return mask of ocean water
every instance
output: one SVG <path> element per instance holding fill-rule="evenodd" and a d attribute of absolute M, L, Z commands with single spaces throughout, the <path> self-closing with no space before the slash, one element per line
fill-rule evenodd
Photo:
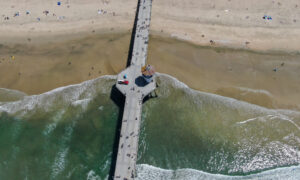
<path fill-rule="evenodd" d="M 171 76 L 158 74 L 157 80 L 159 84 L 157 91 L 158 97 L 146 101 L 143 107 L 142 122 L 139 144 L 137 175 L 139 180 L 156 179 L 171 180 L 184 179 L 188 180 L 193 179 L 300 179 L 300 173 L 300 128 L 300 112 L 287 110 L 279 110 L 269 109 L 230 98 L 202 92 L 191 89 Z M 104 76 L 80 84 L 63 87 L 39 95 L 27 96 L 18 92 L 16 98 L 10 98 L 10 101 L 0 101 L 0 179 L 100 179 L 107 179 L 110 171 L 113 153 L 114 141 L 120 109 L 111 98 L 112 87 L 115 82 L 115 76 Z"/>

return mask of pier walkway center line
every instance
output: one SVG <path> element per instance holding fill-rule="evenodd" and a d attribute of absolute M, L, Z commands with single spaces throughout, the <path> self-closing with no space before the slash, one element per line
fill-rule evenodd
<path fill-rule="evenodd" d="M 141 120 L 142 107 L 143 99 L 156 88 L 156 83 L 154 78 L 150 83 L 145 83 L 142 77 L 141 69 L 146 63 L 149 34 L 151 14 L 152 0 L 140 0 L 137 9 L 138 12 L 133 47 L 130 66 L 120 73 L 119 73 L 117 78 L 118 82 L 124 80 L 124 77 L 130 83 L 126 84 L 117 83 L 116 88 L 125 95 L 125 104 L 124 108 L 119 142 L 118 149 L 117 158 L 114 176 L 114 180 L 131 180 L 135 178 L 136 172 L 135 173 L 138 149 L 138 142 Z"/>

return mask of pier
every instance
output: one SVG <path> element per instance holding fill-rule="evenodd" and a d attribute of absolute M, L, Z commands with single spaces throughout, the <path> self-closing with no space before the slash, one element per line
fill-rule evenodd
<path fill-rule="evenodd" d="M 125 97 L 125 102 L 121 127 L 118 149 L 117 157 L 114 175 L 114 180 L 130 180 L 134 179 L 136 175 L 135 171 L 138 151 L 138 143 L 141 120 L 141 118 L 143 99 L 156 88 L 155 77 L 149 84 L 144 80 L 142 76 L 141 68 L 146 64 L 150 22 L 151 16 L 151 12 L 152 0 L 139 0 L 137 11 L 134 40 L 131 59 L 128 67 L 120 73 L 118 74 L 117 78 L 118 82 L 126 80 L 129 84 L 117 83 L 116 87 Z"/>

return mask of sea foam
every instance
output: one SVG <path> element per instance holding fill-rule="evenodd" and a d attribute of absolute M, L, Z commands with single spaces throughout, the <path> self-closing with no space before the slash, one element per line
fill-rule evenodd
<path fill-rule="evenodd" d="M 70 104 L 74 106 L 81 105 L 83 108 L 86 107 L 90 100 L 94 98 L 98 93 L 108 93 L 111 88 L 104 83 L 108 80 L 115 80 L 116 76 L 107 75 L 102 77 L 80 83 L 80 84 L 71 85 L 63 87 L 57 88 L 48 92 L 43 93 L 38 95 L 26 96 L 22 99 L 18 101 L 10 102 L 4 102 L 0 104 L 0 113 L 5 112 L 9 114 L 14 114 L 19 113 L 16 115 L 22 116 L 31 111 L 38 108 L 42 109 L 47 110 L 54 106 L 58 104 L 62 106 L 66 106 Z"/>
<path fill-rule="evenodd" d="M 203 102 L 206 102 L 206 104 L 210 104 L 216 106 L 228 107 L 228 108 L 237 110 L 245 115 L 256 114 L 252 117 L 255 118 L 259 115 L 271 115 L 278 116 L 284 119 L 289 119 L 289 116 L 295 116 L 300 117 L 300 112 L 295 110 L 275 109 L 270 109 L 243 101 L 232 98 L 210 93 L 200 91 L 189 88 L 189 86 L 175 78 L 169 75 L 161 73 L 158 73 L 158 78 L 160 82 L 162 95 L 166 97 L 170 95 L 170 86 L 174 88 L 183 90 L 186 95 L 190 97 L 190 100 L 194 101 L 194 104 L 199 105 L 199 106 L 204 105 Z M 268 94 L 268 91 L 258 90 L 247 90 L 251 91 L 255 91 L 262 92 Z"/>
<path fill-rule="evenodd" d="M 158 73 L 158 78 L 160 81 L 160 86 L 161 98 L 167 98 L 172 92 L 172 88 L 178 90 L 182 90 L 187 98 L 200 108 L 202 108 L 208 105 L 212 106 L 216 109 L 224 108 L 233 109 L 240 115 L 246 118 L 236 123 L 239 126 L 245 126 L 257 121 L 264 123 L 271 121 L 282 121 L 293 124 L 298 130 L 299 128 L 295 121 L 295 117 L 300 117 L 300 113 L 296 111 L 268 109 L 263 107 L 234 99 L 213 94 L 197 91 L 190 88 L 185 84 L 173 77 L 165 74 Z M 22 115 L 37 108 L 49 109 L 58 102 L 62 102 L 61 106 L 80 106 L 84 107 L 99 93 L 104 93 L 108 94 L 111 90 L 112 85 L 115 84 L 116 76 L 106 76 L 84 82 L 79 84 L 58 88 L 40 95 L 26 96 L 21 100 L 13 102 L 4 102 L 0 104 L 0 113 L 4 112 L 12 114 Z M 295 177 L 300 177 L 300 166 L 295 166 L 270 170 L 256 174 L 244 176 L 230 176 L 218 174 L 212 174 L 197 170 L 189 169 L 167 170 L 144 164 L 137 165 L 138 178 L 143 180 L 152 179 L 186 179 L 190 180 L 197 179 L 298 179 Z M 65 164 L 65 158 L 69 151 L 67 147 L 63 146 L 57 154 L 53 164 L 52 174 L 53 178 L 63 171 Z M 280 149 L 278 156 L 284 158 L 289 156 L 292 160 L 296 155 L 298 159 L 300 156 L 294 148 L 281 143 L 271 142 L 270 147 Z M 253 160 L 252 166 L 245 165 L 244 167 L 238 167 L 235 172 L 239 171 L 244 168 L 246 173 L 260 169 L 258 161 L 264 162 L 263 156 L 258 155 Z M 57 127 L 54 122 L 45 128 L 44 133 L 46 136 Z M 66 130 L 64 141 L 68 142 L 72 134 L 72 127 Z M 86 175 L 92 179 L 98 177 L 91 171 Z M 58 120 L 62 114 L 58 112 Z M 241 150 L 248 150 L 246 148 Z M 272 162 L 269 163 L 273 166 Z M 289 136 L 285 136 L 289 139 Z M 107 168 L 105 162 L 105 168 Z"/>
<path fill-rule="evenodd" d="M 159 180 L 198 180 L 202 179 L 217 180 L 254 180 L 252 179 L 259 180 L 261 179 L 266 180 L 298 180 L 300 176 L 300 166 L 295 166 L 279 168 L 258 173 L 244 176 L 233 176 L 218 174 L 213 174 L 193 169 L 186 169 L 168 170 L 145 164 L 138 164 L 137 167 L 137 180 L 154 180 L 152 179 Z"/>

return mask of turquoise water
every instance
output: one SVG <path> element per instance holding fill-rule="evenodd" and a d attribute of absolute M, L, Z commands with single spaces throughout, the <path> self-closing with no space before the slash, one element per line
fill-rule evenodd
<path fill-rule="evenodd" d="M 157 90 L 158 98 L 148 100 L 143 107 L 142 123 L 137 167 L 138 179 L 283 179 L 298 179 L 300 175 L 300 169 L 298 165 L 300 161 L 300 128 L 300 113 L 286 110 L 273 110 L 250 104 L 233 99 L 193 90 L 171 77 L 159 74 L 158 79 L 160 86 Z M 81 84 L 64 87 L 37 96 L 20 96 L 18 100 L 0 103 L 0 179 L 107 179 L 110 171 L 116 130 L 119 112 L 119 108 L 110 98 L 111 88 L 115 82 L 115 76 L 107 76 L 85 82 Z"/>

